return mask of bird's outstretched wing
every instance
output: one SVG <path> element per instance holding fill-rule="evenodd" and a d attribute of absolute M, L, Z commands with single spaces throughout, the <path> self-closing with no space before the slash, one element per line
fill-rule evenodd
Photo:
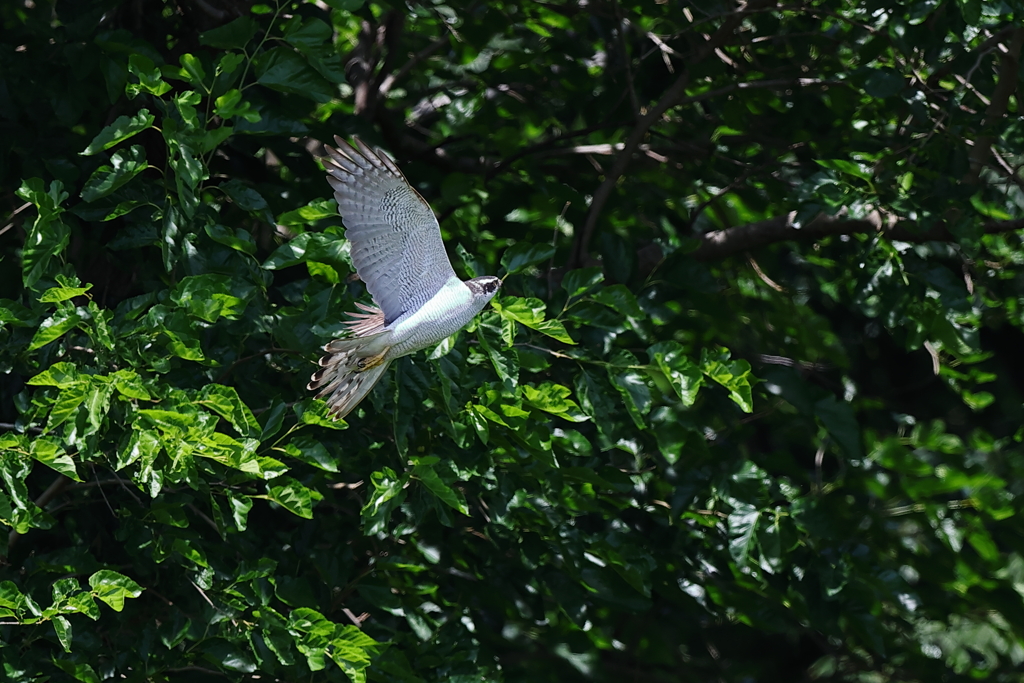
<path fill-rule="evenodd" d="M 429 205 L 409 184 L 394 162 L 381 149 L 373 150 L 356 138 L 354 147 L 336 136 L 337 149 L 327 148 L 329 155 L 324 161 L 351 247 L 351 256 L 358 274 L 384 314 L 385 324 L 389 324 L 405 313 L 417 310 L 455 275 L 443 244 L 438 223 Z"/>

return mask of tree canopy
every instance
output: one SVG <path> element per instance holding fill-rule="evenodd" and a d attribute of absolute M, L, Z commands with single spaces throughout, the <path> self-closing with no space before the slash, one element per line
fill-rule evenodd
<path fill-rule="evenodd" d="M 0 3 L 0 457 L 0 658 L 3 680 L 515 682 L 632 681 L 1019 681 L 1024 654 L 1024 306 L 1024 134 L 1020 98 L 1024 3 L 969 0 L 678 3 L 622 0 L 436 2 L 180 0 L 16 0 Z M 319 158 L 335 135 L 381 146 L 435 209 L 457 273 L 506 277 L 499 297 L 467 328 L 435 349 L 401 359 L 347 421 L 333 422 L 304 388 L 321 346 L 344 330 L 345 312 L 366 301 Z"/>

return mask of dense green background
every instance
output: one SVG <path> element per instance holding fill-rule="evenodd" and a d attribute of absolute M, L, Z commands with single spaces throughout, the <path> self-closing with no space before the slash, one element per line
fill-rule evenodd
<path fill-rule="evenodd" d="M 0 3 L 0 514 L 0 677 L 5 680 L 260 681 L 1020 681 L 1024 652 L 1024 362 L 1021 71 L 1024 3 L 967 1 L 770 3 L 584 2 L 367 3 L 345 0 L 269 5 L 236 0 L 5 0 Z M 347 423 L 329 423 L 304 388 L 320 346 L 343 328 L 344 312 L 365 301 L 317 156 L 333 135 L 358 136 L 389 151 L 435 209 L 459 274 L 509 274 L 500 298 L 456 338 L 397 363 Z"/>

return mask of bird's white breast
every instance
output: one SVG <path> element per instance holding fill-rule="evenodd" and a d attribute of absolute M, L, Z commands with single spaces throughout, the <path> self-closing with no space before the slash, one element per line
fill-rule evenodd
<path fill-rule="evenodd" d="M 401 317 L 387 328 L 391 331 L 392 351 L 388 355 L 395 358 L 438 343 L 466 325 L 478 311 L 474 304 L 474 297 L 468 287 L 457 277 L 453 275 L 435 295 L 416 311 Z"/>

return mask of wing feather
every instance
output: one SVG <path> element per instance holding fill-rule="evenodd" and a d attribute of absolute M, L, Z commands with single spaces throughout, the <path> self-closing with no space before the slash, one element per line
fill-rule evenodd
<path fill-rule="evenodd" d="M 438 223 L 428 204 L 409 184 L 394 162 L 380 149 L 374 150 L 355 137 L 354 147 L 336 136 L 337 149 L 327 147 L 329 157 L 323 161 L 352 247 L 351 256 L 358 274 L 384 314 L 385 324 L 389 324 L 406 312 L 417 310 L 455 275 L 443 244 Z"/>

